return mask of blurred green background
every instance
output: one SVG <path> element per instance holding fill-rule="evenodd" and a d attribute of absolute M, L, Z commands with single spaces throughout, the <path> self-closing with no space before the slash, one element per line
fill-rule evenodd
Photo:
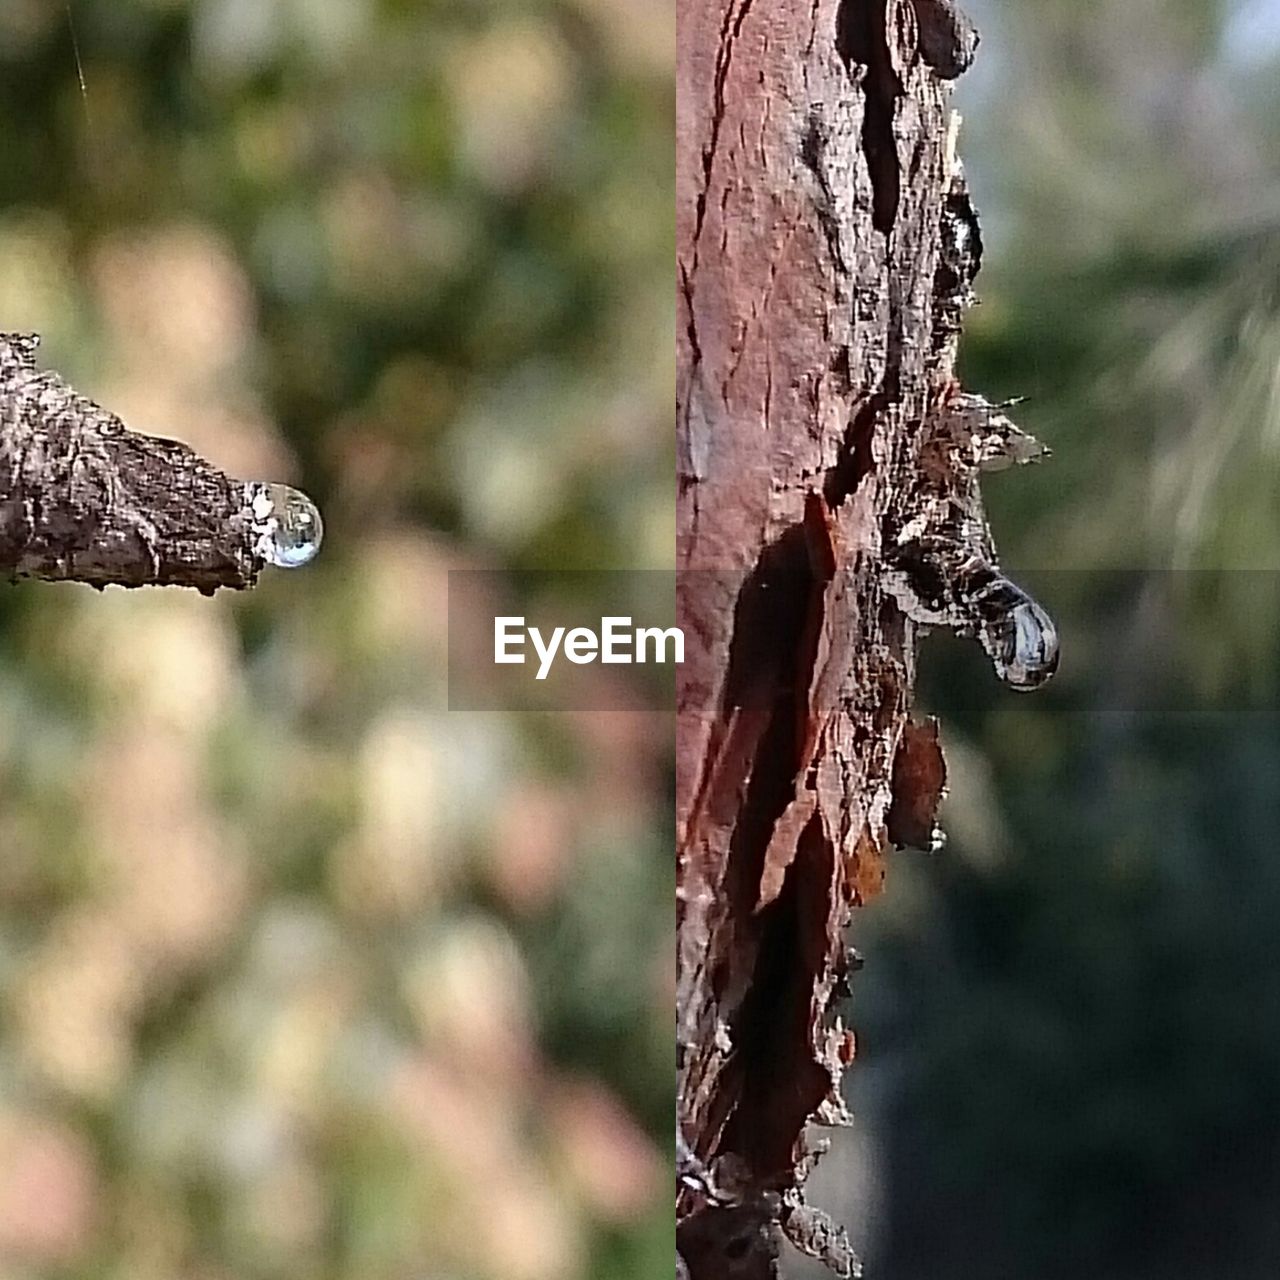
<path fill-rule="evenodd" d="M 447 569 L 670 567 L 672 548 L 673 4 L 607 0 L 71 0 L 3 0 L 0 20 L 0 327 L 42 332 L 42 359 L 139 429 L 182 438 L 236 476 L 298 484 L 325 512 L 326 547 L 307 570 L 268 573 L 251 595 L 129 592 L 25 583 L 0 593 L 0 1277 L 137 1280 L 567 1280 L 671 1275 L 672 918 L 670 716 L 585 711 L 548 716 L 446 710 Z"/>
<path fill-rule="evenodd" d="M 963 153 L 989 250 L 961 354 L 965 382 L 993 399 L 1025 394 L 1017 418 L 1055 450 L 1046 465 L 989 477 L 983 486 L 1006 568 L 1050 609 L 1062 632 L 1062 669 L 1045 691 L 1024 698 L 1001 687 L 974 643 L 933 635 L 922 646 L 921 707 L 941 715 L 953 786 L 942 816 L 952 839 L 940 856 L 896 855 L 883 898 L 862 914 L 855 931 L 867 958 L 847 1014 L 859 1033 L 860 1061 L 848 1078 L 860 1128 L 833 1153 L 815 1195 L 855 1225 L 877 1280 L 1253 1280 L 1280 1274 L 1280 715 L 1280 32 L 1280 2 L 966 0 L 985 37 L 974 70 L 959 84 Z"/>

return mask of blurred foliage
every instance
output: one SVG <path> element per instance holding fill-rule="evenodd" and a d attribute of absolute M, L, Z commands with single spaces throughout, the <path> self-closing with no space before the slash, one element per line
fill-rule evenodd
<path fill-rule="evenodd" d="M 183 438 L 235 475 L 299 483 L 325 511 L 327 546 L 308 570 L 270 575 L 245 599 L 23 584 L 0 593 L 0 1273 L 9 1278 L 440 1280 L 614 1280 L 670 1274 L 671 732 L 667 717 L 585 711 L 544 717 L 447 711 L 449 568 L 665 567 L 672 556 L 673 7 L 616 0 L 70 0 L 5 0 L 0 11 L 0 325 L 44 334 L 43 359 L 140 429 Z"/>
<path fill-rule="evenodd" d="M 1018 6 L 972 5 L 985 37 L 974 75 L 961 86 L 962 146 L 989 248 L 963 351 L 965 382 L 995 399 L 1025 393 L 1020 419 L 1055 450 L 1049 463 L 987 482 L 988 507 L 1007 569 L 1050 608 L 1062 631 L 1062 670 L 1047 690 L 1023 701 L 1000 687 L 973 643 L 933 637 L 923 645 L 921 704 L 942 716 L 953 786 L 943 819 L 953 838 L 941 856 L 900 855 L 884 896 L 858 925 L 868 959 L 851 1008 L 863 1056 L 853 1098 L 874 1139 L 876 1192 L 865 1215 L 873 1271 L 884 1280 L 1044 1280 L 1085 1275 L 1106 1280 L 1245 1280 L 1280 1268 L 1280 932 L 1280 787 L 1280 726 L 1275 713 L 1280 625 L 1280 150 L 1280 4 L 1142 0 L 1122 5 L 1038 0 Z"/>

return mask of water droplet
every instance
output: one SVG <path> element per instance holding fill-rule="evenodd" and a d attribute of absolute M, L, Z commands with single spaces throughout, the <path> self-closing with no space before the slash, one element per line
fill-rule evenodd
<path fill-rule="evenodd" d="M 1032 691 L 1047 682 L 1057 670 L 1059 655 L 1058 635 L 1052 619 L 1034 599 L 1006 579 L 999 579 L 999 590 L 990 594 L 1002 599 L 1007 604 L 982 630 L 979 637 L 994 666 L 998 676 L 1017 691 Z"/>
<path fill-rule="evenodd" d="M 254 529 L 258 536 L 255 550 L 258 555 L 272 565 L 283 568 L 301 567 L 315 557 L 323 537 L 323 521 L 315 504 L 301 491 L 283 484 L 260 484 L 251 486 L 251 507 L 254 517 Z"/>

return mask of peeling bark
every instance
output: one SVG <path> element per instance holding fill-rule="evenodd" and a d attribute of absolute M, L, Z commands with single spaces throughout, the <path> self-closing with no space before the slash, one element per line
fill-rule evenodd
<path fill-rule="evenodd" d="M 678 312 L 677 383 L 679 619 L 688 640 L 678 693 L 677 803 L 678 903 L 678 1136 L 702 1177 L 683 1177 L 677 1197 L 678 1244 L 691 1280 L 776 1273 L 779 1232 L 845 1276 L 858 1269 L 844 1236 L 803 1204 L 807 1125 L 843 1122 L 840 1077 L 853 1055 L 853 1038 L 830 1009 L 850 965 L 842 936 L 852 909 L 879 891 L 891 837 L 930 832 L 944 777 L 932 730 L 909 730 L 917 628 L 884 581 L 890 545 L 919 505 L 921 486 L 948 482 L 924 470 L 940 406 L 952 400 L 956 337 L 976 263 L 957 260 L 944 225 L 948 200 L 968 203 L 955 157 L 948 80 L 971 60 L 977 33 L 944 0 L 681 0 L 678 48 Z M 955 451 L 933 451 L 937 467 L 959 467 Z"/>
<path fill-rule="evenodd" d="M 253 504 L 257 486 L 232 479 L 181 443 L 130 432 L 118 418 L 71 388 L 55 373 L 36 368 L 37 336 L 0 333 L 0 572 L 12 578 L 28 577 L 86 582 L 94 586 L 184 585 L 211 595 L 220 587 L 252 587 L 265 561 L 259 553 L 264 526 Z"/>

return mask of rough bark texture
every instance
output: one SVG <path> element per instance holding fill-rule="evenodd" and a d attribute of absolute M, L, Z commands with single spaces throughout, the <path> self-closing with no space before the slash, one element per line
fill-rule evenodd
<path fill-rule="evenodd" d="M 252 508 L 254 486 L 231 479 L 181 443 L 129 432 L 118 418 L 68 386 L 56 373 L 36 369 L 36 336 L 0 333 L 0 575 L 75 580 L 98 586 L 162 584 L 192 586 L 210 595 L 219 587 L 251 587 L 264 563 L 256 551 L 262 531 Z"/>
<path fill-rule="evenodd" d="M 934 728 L 910 724 L 916 629 L 885 584 L 885 548 L 919 501 L 930 424 L 953 393 L 954 339 L 971 276 L 945 251 L 947 198 L 968 202 L 956 162 L 947 80 L 969 65 L 977 35 L 951 4 L 935 0 L 681 0 L 678 48 L 678 612 L 688 640 L 678 699 L 678 1268 L 695 1280 L 776 1275 L 779 1231 L 847 1276 L 858 1267 L 841 1233 L 803 1204 L 802 1185 L 813 1160 L 805 1127 L 844 1120 L 839 1084 L 855 1042 L 830 1009 L 852 965 L 841 937 L 851 909 L 879 891 L 890 839 L 927 840 L 945 777 Z"/>

